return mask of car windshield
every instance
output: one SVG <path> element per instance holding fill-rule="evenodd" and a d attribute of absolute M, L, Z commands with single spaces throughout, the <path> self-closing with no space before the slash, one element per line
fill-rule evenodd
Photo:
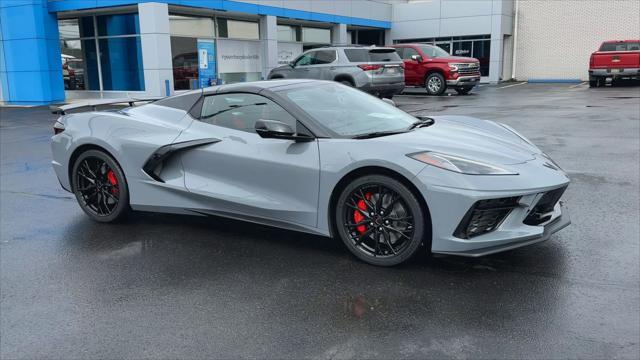
<path fill-rule="evenodd" d="M 437 46 L 429 45 L 423 45 L 422 44 L 421 49 L 426 56 L 430 58 L 448 57 L 450 54 L 441 48 Z"/>
<path fill-rule="evenodd" d="M 356 89 L 336 83 L 315 84 L 311 87 L 307 87 L 282 90 L 287 98 L 327 129 L 340 136 L 350 137 L 382 132 L 399 132 L 406 131 L 417 119 L 405 112 L 368 94 Z"/>

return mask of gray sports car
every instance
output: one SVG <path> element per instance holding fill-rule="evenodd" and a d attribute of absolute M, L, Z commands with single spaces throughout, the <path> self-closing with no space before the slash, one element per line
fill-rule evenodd
<path fill-rule="evenodd" d="M 113 110 L 67 113 L 78 104 L 57 108 L 63 115 L 55 122 L 52 140 L 53 166 L 63 188 L 74 193 L 82 209 L 94 220 L 105 222 L 118 220 L 131 210 L 228 217 L 341 239 L 351 252 L 368 263 L 385 266 L 397 265 L 411 257 L 424 243 L 432 253 L 480 256 L 541 242 L 571 222 L 560 198 L 570 182 L 565 172 L 545 154 L 515 130 L 500 123 L 459 116 L 414 117 L 387 102 L 336 82 L 307 80 L 279 80 L 218 86 L 192 91 L 139 106 Z"/>

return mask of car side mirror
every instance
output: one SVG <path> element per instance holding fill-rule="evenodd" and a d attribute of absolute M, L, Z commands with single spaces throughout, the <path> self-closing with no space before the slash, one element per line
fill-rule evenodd
<path fill-rule="evenodd" d="M 299 142 L 308 141 L 312 141 L 313 137 L 306 135 L 297 134 L 288 124 L 275 120 L 267 120 L 261 119 L 255 122 L 255 130 L 257 134 L 263 138 L 270 138 L 292 140 Z"/>
<path fill-rule="evenodd" d="M 387 98 L 382 98 L 381 100 L 388 104 L 393 106 L 396 107 L 396 106 L 395 102 L 391 99 Z"/>
<path fill-rule="evenodd" d="M 411 59 L 419 63 L 421 63 L 423 60 L 421 56 L 416 54 L 412 55 L 411 54 Z"/>

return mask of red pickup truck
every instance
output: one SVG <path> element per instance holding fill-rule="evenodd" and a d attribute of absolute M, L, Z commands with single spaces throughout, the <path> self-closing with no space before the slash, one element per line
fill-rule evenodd
<path fill-rule="evenodd" d="M 617 79 L 640 79 L 640 40 L 625 40 L 621 41 L 607 41 L 603 42 L 598 51 L 591 54 L 589 68 L 589 83 L 590 87 L 595 87 L 604 86 L 607 79 L 611 79 L 613 85 Z"/>
<path fill-rule="evenodd" d="M 444 50 L 439 47 L 431 45 L 418 43 L 416 44 L 400 44 L 392 45 L 396 50 L 404 62 L 405 68 L 405 86 L 414 86 L 425 87 L 429 95 L 441 95 L 448 87 L 455 89 L 458 94 L 465 95 L 469 93 L 473 87 L 479 83 L 480 79 L 480 65 L 477 59 L 469 57 L 460 57 L 452 56 Z"/>

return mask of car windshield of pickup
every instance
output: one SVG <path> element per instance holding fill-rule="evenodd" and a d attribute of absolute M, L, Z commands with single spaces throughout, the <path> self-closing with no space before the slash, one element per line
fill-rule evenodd
<path fill-rule="evenodd" d="M 437 46 L 429 45 L 422 45 L 420 47 L 423 52 L 426 56 L 430 58 L 448 57 L 451 55 L 450 54 L 441 48 Z"/>

